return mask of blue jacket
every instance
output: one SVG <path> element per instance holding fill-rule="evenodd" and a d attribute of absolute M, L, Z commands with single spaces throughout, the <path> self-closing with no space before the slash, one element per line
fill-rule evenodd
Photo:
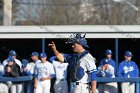
<path fill-rule="evenodd" d="M 109 60 L 109 64 L 113 66 L 114 68 L 115 73 L 116 71 L 116 66 L 115 62 L 112 58 L 110 59 Z M 107 58 L 105 58 L 101 60 L 99 64 L 99 66 L 102 66 L 103 64 L 103 60 Z"/>
<path fill-rule="evenodd" d="M 139 77 L 139 70 L 135 62 L 134 61 L 130 61 L 128 62 L 127 60 L 123 60 L 125 61 L 122 61 L 119 65 L 117 73 L 118 77 L 128 77 L 126 78 L 133 77 Z"/>

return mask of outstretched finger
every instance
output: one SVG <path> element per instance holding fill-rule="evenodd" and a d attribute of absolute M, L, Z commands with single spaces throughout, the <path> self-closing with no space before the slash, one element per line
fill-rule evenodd
<path fill-rule="evenodd" d="M 52 44 L 54 45 L 55 44 L 52 40 Z"/>

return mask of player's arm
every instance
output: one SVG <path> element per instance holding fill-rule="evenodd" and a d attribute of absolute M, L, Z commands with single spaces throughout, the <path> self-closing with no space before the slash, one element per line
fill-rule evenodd
<path fill-rule="evenodd" d="M 51 80 L 49 79 L 55 78 L 55 74 L 52 74 L 52 75 L 45 77 L 41 78 L 40 80 L 42 81 L 47 80 Z"/>
<path fill-rule="evenodd" d="M 45 77 L 41 78 L 41 82 L 42 81 L 50 79 L 55 78 L 55 72 L 53 66 L 54 65 L 50 65 L 50 76 Z"/>
<path fill-rule="evenodd" d="M 34 86 L 35 90 L 37 87 L 37 83 L 38 81 L 36 77 L 34 80 Z"/>
<path fill-rule="evenodd" d="M 91 85 L 92 93 L 96 93 L 96 71 L 92 71 L 91 73 L 90 71 L 91 77 Z"/>
<path fill-rule="evenodd" d="M 60 62 L 64 62 L 64 57 L 56 48 L 56 46 L 54 42 L 52 40 L 52 43 L 48 45 L 51 47 L 51 48 L 56 57 Z"/>
<path fill-rule="evenodd" d="M 96 76 L 97 70 L 96 69 L 95 60 L 91 60 L 93 59 L 87 61 L 87 69 L 91 77 L 91 85 L 92 93 L 96 93 Z"/>
<path fill-rule="evenodd" d="M 136 75 L 136 77 L 139 77 L 139 70 L 137 64 L 135 63 Z"/>
<path fill-rule="evenodd" d="M 37 79 L 38 74 L 37 71 L 37 66 L 35 64 L 33 76 L 34 78 L 34 87 L 36 90 L 38 80 Z"/>
<path fill-rule="evenodd" d="M 92 80 L 94 81 L 91 81 L 91 86 L 92 84 L 91 89 L 92 87 L 92 93 L 96 93 L 96 80 Z"/>

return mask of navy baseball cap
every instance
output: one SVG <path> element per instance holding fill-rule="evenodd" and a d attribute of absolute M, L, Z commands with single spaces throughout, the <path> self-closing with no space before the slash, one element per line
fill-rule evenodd
<path fill-rule="evenodd" d="M 42 58 L 47 57 L 46 52 L 45 54 L 44 52 L 40 54 L 40 58 Z"/>
<path fill-rule="evenodd" d="M 17 55 L 15 50 L 11 50 L 10 52 L 9 50 L 9 55 L 12 56 L 16 56 Z"/>
<path fill-rule="evenodd" d="M 109 64 L 109 60 L 105 59 L 103 59 L 103 66 L 105 64 Z"/>
<path fill-rule="evenodd" d="M 31 56 L 39 56 L 39 53 L 37 52 L 32 52 Z"/>
<path fill-rule="evenodd" d="M 132 57 L 133 56 L 131 52 L 130 51 L 126 51 L 125 54 L 125 56 L 130 57 Z"/>
<path fill-rule="evenodd" d="M 27 59 L 22 59 L 22 67 L 25 68 L 26 68 L 26 67 L 29 62 Z"/>
<path fill-rule="evenodd" d="M 11 56 L 9 56 L 7 60 L 7 62 L 14 62 L 14 58 Z"/>
<path fill-rule="evenodd" d="M 105 55 L 109 55 L 113 53 L 112 52 L 110 49 L 108 49 L 105 51 Z"/>

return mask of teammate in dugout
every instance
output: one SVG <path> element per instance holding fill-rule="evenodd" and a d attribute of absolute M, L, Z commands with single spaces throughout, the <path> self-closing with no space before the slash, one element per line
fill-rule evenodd
<path fill-rule="evenodd" d="M 115 72 L 116 74 L 116 67 L 115 62 L 112 58 L 112 51 L 109 49 L 108 48 L 105 52 L 105 56 L 107 56 L 101 60 L 99 64 L 99 66 L 103 65 L 103 61 L 106 60 L 108 60 L 108 64 L 112 66 L 113 66 Z"/>
<path fill-rule="evenodd" d="M 12 56 L 17 64 L 20 66 L 20 71 L 22 69 L 22 65 L 20 60 L 18 60 L 16 56 L 17 56 L 17 54 L 15 50 L 11 50 L 10 52 L 9 50 L 9 56 Z M 8 60 L 7 62 L 8 59 L 5 59 L 2 64 L 3 64 L 4 68 L 8 63 Z"/>
<path fill-rule="evenodd" d="M 41 61 L 42 62 L 40 62 L 37 64 L 36 64 L 34 73 L 35 77 L 35 84 L 34 82 L 35 93 L 50 93 L 51 81 L 51 79 L 55 77 L 55 74 L 53 66 L 48 60 L 47 62 L 47 57 L 46 53 L 41 53 L 40 55 Z"/>
<path fill-rule="evenodd" d="M 111 64 L 110 66 L 109 60 L 105 59 L 102 60 L 102 65 L 98 67 L 97 76 L 100 77 L 106 77 L 115 78 L 115 70 L 113 66 Z M 97 93 L 118 93 L 117 84 L 116 82 L 110 82 L 108 83 L 99 83 L 98 86 L 98 90 L 99 92 Z"/>
<path fill-rule="evenodd" d="M 84 39 L 85 35 L 82 38 L 81 34 L 75 34 L 71 36 L 70 37 L 66 43 L 72 43 L 72 46 L 74 54 L 69 56 L 65 57 L 57 50 L 55 45 L 53 41 L 50 45 L 49 43 L 49 45 L 59 61 L 64 62 L 68 62 L 70 65 L 70 70 L 71 68 L 70 74 L 71 72 L 71 78 L 72 82 L 76 82 L 76 86 L 74 90 L 74 93 L 88 93 L 90 92 L 89 85 L 90 81 L 91 83 L 92 93 L 96 93 L 96 70 L 95 59 L 96 58 L 92 57 L 93 56 L 89 53 L 90 52 L 85 49 L 90 47 L 87 44 L 87 42 L 85 38 Z"/>
<path fill-rule="evenodd" d="M 68 93 L 68 89 L 67 78 L 67 69 L 69 64 L 67 63 L 62 63 L 58 61 L 54 60 L 56 59 L 56 56 L 52 56 L 50 59 L 50 62 L 53 64 L 56 76 L 56 80 L 54 85 L 54 89 L 55 93 Z M 65 55 L 64 53 L 63 55 Z"/>
<path fill-rule="evenodd" d="M 118 72 L 117 73 L 118 77 L 123 77 L 128 78 L 135 77 L 139 77 L 139 70 L 137 64 L 135 62 L 131 60 L 133 55 L 132 54 L 130 51 L 126 51 L 124 55 L 125 60 L 120 63 L 118 68 Z M 125 83 L 121 83 L 121 87 L 122 93 L 135 93 L 135 83 L 129 82 L 123 82 Z"/>

